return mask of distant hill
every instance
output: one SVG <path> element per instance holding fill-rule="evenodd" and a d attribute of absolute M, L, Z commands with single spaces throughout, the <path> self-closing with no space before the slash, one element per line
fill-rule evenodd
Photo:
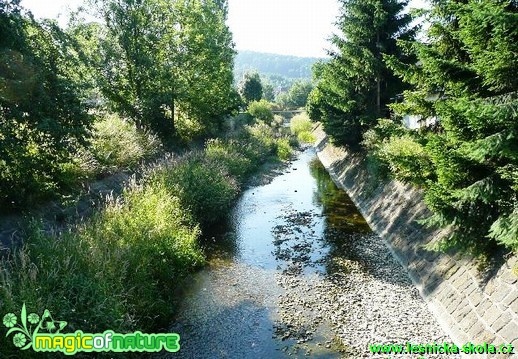
<path fill-rule="evenodd" d="M 248 51 L 239 51 L 235 60 L 235 77 L 240 78 L 244 72 L 251 70 L 255 70 L 261 74 L 269 77 L 274 76 L 281 76 L 288 79 L 312 79 L 312 65 L 322 59 L 316 58 L 310 58 L 273 54 Z"/>

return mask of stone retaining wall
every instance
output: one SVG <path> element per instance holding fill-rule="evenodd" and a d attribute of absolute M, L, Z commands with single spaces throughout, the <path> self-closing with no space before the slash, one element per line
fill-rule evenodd
<path fill-rule="evenodd" d="M 322 129 L 319 125 L 314 131 L 318 156 L 323 164 L 328 170 L 335 183 L 346 191 L 364 216 L 373 230 L 377 232 L 398 260 L 404 267 L 439 322 L 457 344 L 463 344 L 467 342 L 496 344 L 511 343 L 516 347 L 514 357 L 518 357 L 518 274 L 514 268 L 518 267 L 518 257 L 510 255 L 504 257 L 491 273 L 481 275 L 473 262 L 468 259 L 427 251 L 422 247 L 435 239 L 445 235 L 446 231 L 426 229 L 415 221 L 425 218 L 430 214 L 423 201 L 422 193 L 417 189 L 396 181 L 381 182 L 373 186 L 362 156 L 349 154 L 346 150 L 331 145 Z M 427 321 L 416 313 L 415 320 Z M 510 356 L 501 355 L 490 358 L 505 358 Z"/>

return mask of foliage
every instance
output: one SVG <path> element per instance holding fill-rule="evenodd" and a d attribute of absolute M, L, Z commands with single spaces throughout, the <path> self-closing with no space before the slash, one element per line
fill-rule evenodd
<path fill-rule="evenodd" d="M 308 110 L 313 120 L 320 120 L 329 135 L 339 144 L 358 146 L 364 132 L 375 124 L 375 119 L 387 113 L 387 105 L 395 95 L 401 92 L 403 88 L 402 81 L 394 76 L 387 68 L 383 60 L 383 55 L 392 55 L 404 61 L 412 60 L 405 57 L 396 45 L 397 39 L 412 39 L 415 31 L 410 27 L 411 15 L 402 13 L 407 1 L 391 0 L 341 0 L 342 6 L 338 24 L 341 34 L 333 36 L 332 41 L 337 51 L 330 51 L 331 61 L 315 65 L 314 70 L 318 84 L 310 98 Z"/>
<path fill-rule="evenodd" d="M 263 99 L 259 101 L 253 101 L 249 103 L 248 108 L 248 113 L 255 118 L 268 124 L 271 124 L 274 118 L 274 115 L 272 111 L 272 104 L 267 101 Z"/>
<path fill-rule="evenodd" d="M 256 165 L 248 155 L 249 153 L 247 147 L 248 145 L 240 141 L 232 139 L 225 141 L 221 139 L 209 139 L 205 145 L 205 154 L 210 162 L 217 162 L 223 164 L 227 169 L 229 173 L 236 177 L 241 183 L 256 169 Z"/>
<path fill-rule="evenodd" d="M 515 25 L 518 18 L 518 7 L 514 2 L 504 1 L 436 1 L 427 16 L 432 25 L 428 32 L 429 43 L 401 43 L 404 49 L 419 60 L 418 65 L 405 65 L 393 57 L 387 57 L 388 65 L 414 88 L 405 93 L 405 102 L 392 106 L 399 117 L 409 113 L 423 118 L 436 117 L 439 121 L 437 128 L 424 128 L 415 134 L 420 149 L 409 151 L 402 162 L 396 157 L 394 168 L 396 176 L 404 177 L 409 170 L 417 172 L 407 179 L 415 183 L 424 183 L 427 204 L 434 214 L 426 223 L 430 225 L 449 226 L 453 229 L 452 235 L 436 245 L 441 249 L 456 248 L 475 255 L 487 254 L 498 242 L 510 249 L 518 249 L 518 222 L 516 218 L 518 199 L 518 136 L 517 97 L 518 83 L 514 73 L 518 63 L 515 55 L 518 50 L 518 29 Z M 381 140 L 391 143 L 406 142 L 404 135 L 394 133 Z M 415 161 L 414 168 L 400 164 Z M 432 165 L 421 166 L 423 158 Z"/>
<path fill-rule="evenodd" d="M 50 308 L 57 317 L 66 318 L 71 328 L 94 332 L 101 332 L 107 329 L 118 331 L 153 330 L 166 327 L 169 323 L 178 282 L 189 272 L 203 263 L 204 259 L 196 242 L 200 232 L 180 205 L 180 201 L 163 188 L 147 186 L 143 187 L 131 186 L 120 199 L 110 201 L 104 210 L 74 232 L 51 236 L 46 234 L 37 226 L 33 226 L 27 237 L 26 245 L 1 261 L 0 296 L 6 310 L 13 309 L 23 302 L 39 311 Z"/>
<path fill-rule="evenodd" d="M 262 78 L 261 80 L 263 92 L 262 99 L 263 99 L 269 102 L 273 102 L 275 99 L 275 91 L 274 87 L 272 83 L 266 79 Z"/>
<path fill-rule="evenodd" d="M 262 83 L 259 74 L 256 72 L 248 72 L 243 75 L 243 77 L 240 82 L 238 87 L 238 91 L 242 98 L 245 103 L 248 104 L 254 101 L 260 101 L 263 95 Z"/>
<path fill-rule="evenodd" d="M 128 169 L 133 168 L 144 159 L 148 159 L 158 154 L 162 146 L 159 139 L 154 135 L 148 131 L 142 130 L 137 130 L 133 124 L 123 119 L 116 115 L 106 115 L 94 123 L 90 147 L 84 151 L 89 151 L 94 160 L 98 163 L 100 168 L 95 171 L 98 173 L 108 172 L 118 169 Z"/>
<path fill-rule="evenodd" d="M 306 113 L 305 113 L 294 116 L 291 120 L 290 127 L 291 133 L 296 136 L 299 142 L 304 143 L 312 143 L 315 141 L 315 137 L 311 132 L 313 124 Z"/>
<path fill-rule="evenodd" d="M 313 88 L 312 82 L 305 80 L 299 80 L 295 81 L 289 90 L 288 93 L 278 97 L 278 101 L 280 105 L 286 108 L 292 107 L 296 108 L 300 108 L 306 106 L 307 100 L 309 95 Z"/>
<path fill-rule="evenodd" d="M 203 128 L 220 127 L 224 116 L 237 107 L 237 96 L 232 86 L 233 79 L 232 68 L 234 54 L 230 32 L 225 23 L 227 6 L 219 2 L 195 0 L 188 3 L 181 1 L 148 0 L 136 2 L 131 0 L 111 1 L 97 1 L 99 13 L 106 22 L 106 36 L 102 39 L 101 49 L 103 54 L 99 68 L 100 73 L 98 77 L 103 93 L 120 113 L 135 120 L 138 127 L 146 126 L 168 138 L 175 133 L 175 119 L 180 112 Z"/>
<path fill-rule="evenodd" d="M 239 187 L 237 183 L 224 166 L 217 162 L 210 161 L 203 153 L 194 153 L 185 156 L 172 164 L 162 168 L 153 175 L 150 179 L 150 183 L 158 183 L 166 188 L 178 197 L 183 207 L 190 212 L 199 223 L 204 227 L 213 224 L 226 216 L 234 200 L 239 192 Z"/>
<path fill-rule="evenodd" d="M 395 175 L 397 179 L 407 182 L 412 182 L 418 184 L 423 184 L 431 177 L 432 163 L 423 145 L 410 136 L 403 136 L 399 137 L 393 137 L 389 140 L 383 143 L 377 154 L 384 162 L 388 163 L 390 169 Z"/>
<path fill-rule="evenodd" d="M 289 160 L 291 156 L 293 151 L 292 152 L 292 147 L 291 147 L 289 138 L 285 137 L 276 140 L 277 153 L 276 153 L 278 158 L 283 161 Z"/>
<path fill-rule="evenodd" d="M 86 107 L 81 104 L 79 87 L 71 71 L 77 63 L 80 50 L 73 41 L 52 22 L 43 22 L 39 23 L 24 15 L 17 1 L 3 1 L 0 6 L 0 208 L 21 207 L 37 198 L 48 196 L 57 190 L 62 183 L 62 168 L 72 157 L 77 143 L 84 141 L 90 121 Z"/>

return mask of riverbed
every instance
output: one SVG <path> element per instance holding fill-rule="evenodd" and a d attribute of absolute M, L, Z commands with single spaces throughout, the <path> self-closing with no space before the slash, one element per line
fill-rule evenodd
<path fill-rule="evenodd" d="M 190 279 L 171 329 L 181 336 L 181 350 L 169 357 L 196 358 L 274 358 L 297 357 L 334 358 L 388 357 L 369 352 L 369 344 L 384 343 L 441 343 L 450 341 L 437 323 L 403 269 L 392 256 L 380 238 L 374 234 L 345 192 L 337 188 L 316 156 L 314 149 L 307 149 L 299 154 L 284 170 L 267 184 L 251 187 L 244 192 L 236 205 L 228 222 L 206 235 L 204 246 L 209 259 L 209 265 Z"/>

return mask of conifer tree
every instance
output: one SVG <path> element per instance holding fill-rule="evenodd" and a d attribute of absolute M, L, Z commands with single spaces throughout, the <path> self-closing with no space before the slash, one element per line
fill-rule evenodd
<path fill-rule="evenodd" d="M 390 67 L 415 88 L 405 93 L 405 102 L 393 107 L 399 115 L 412 114 L 425 118 L 436 117 L 439 122 L 435 129 L 422 130 L 418 138 L 431 165 L 416 177 L 425 178 L 426 202 L 434 214 L 427 222 L 432 225 L 449 226 L 453 229 L 450 237 L 438 244 L 441 249 L 456 247 L 476 255 L 489 252 L 497 242 L 511 249 L 518 249 L 518 77 L 515 72 L 518 67 L 518 4 L 512 0 L 459 1 L 449 0 L 445 1 L 433 1 L 433 7 L 428 15 L 431 26 L 428 32 L 428 43 L 413 42 L 404 44 L 407 52 L 416 55 L 419 61 L 409 67 L 394 57 L 388 59 Z"/>
<path fill-rule="evenodd" d="M 311 95 L 308 106 L 314 120 L 321 120 L 328 134 L 339 144 L 356 145 L 361 141 L 363 132 L 374 124 L 376 119 L 387 113 L 387 105 L 395 95 L 403 91 L 402 81 L 394 76 L 387 68 L 383 60 L 383 55 L 393 55 L 402 60 L 407 60 L 395 43 L 399 39 L 411 40 L 416 32 L 410 27 L 411 15 L 402 13 L 407 3 L 406 1 L 392 0 L 341 0 L 342 11 L 337 24 L 342 34 L 332 36 L 332 42 L 335 49 L 329 52 L 332 58 L 328 63 L 317 65 L 315 74 L 318 84 Z"/>

